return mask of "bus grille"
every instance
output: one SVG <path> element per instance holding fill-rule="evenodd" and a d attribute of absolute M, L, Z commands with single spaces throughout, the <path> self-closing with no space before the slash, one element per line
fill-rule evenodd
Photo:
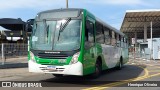
<path fill-rule="evenodd" d="M 38 57 L 41 58 L 54 59 L 65 59 L 69 56 L 66 55 L 60 54 L 50 54 L 46 53 L 48 54 L 44 53 L 38 53 Z"/>

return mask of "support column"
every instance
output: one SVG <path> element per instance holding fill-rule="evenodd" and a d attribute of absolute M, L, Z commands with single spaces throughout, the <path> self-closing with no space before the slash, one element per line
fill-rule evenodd
<path fill-rule="evenodd" d="M 137 32 L 135 32 L 135 46 L 137 43 Z"/>
<path fill-rule="evenodd" d="M 144 23 L 144 42 L 147 42 L 147 23 Z"/>
<path fill-rule="evenodd" d="M 2 61 L 2 65 L 4 65 L 5 61 L 4 50 L 4 44 L 2 42 L 1 46 L 2 44 L 1 48 L 1 52 L 2 56 L 1 55 L 2 59 L 1 57 Z"/>
<path fill-rule="evenodd" d="M 153 60 L 153 40 L 152 36 L 153 38 L 152 31 L 153 31 L 152 28 L 152 22 L 151 20 L 150 25 L 151 29 L 150 27 L 151 31 L 151 52 L 150 59 Z"/>
<path fill-rule="evenodd" d="M 136 59 L 136 51 L 137 39 L 137 32 L 135 30 L 135 39 L 134 52 L 134 59 Z"/>
<path fill-rule="evenodd" d="M 66 7 L 68 10 L 68 0 L 66 0 Z"/>

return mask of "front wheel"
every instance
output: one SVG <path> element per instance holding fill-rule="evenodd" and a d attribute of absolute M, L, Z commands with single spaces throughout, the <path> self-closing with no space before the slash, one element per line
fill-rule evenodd
<path fill-rule="evenodd" d="M 100 62 L 96 62 L 95 69 L 95 71 L 92 76 L 94 77 L 92 78 L 98 78 L 101 74 L 102 69 L 101 68 L 101 63 Z"/>

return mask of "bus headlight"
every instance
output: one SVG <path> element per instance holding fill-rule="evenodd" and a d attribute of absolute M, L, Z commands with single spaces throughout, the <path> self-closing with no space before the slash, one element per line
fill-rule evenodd
<path fill-rule="evenodd" d="M 35 62 L 35 58 L 33 53 L 31 51 L 30 53 L 30 61 L 31 59 L 34 63 Z"/>
<path fill-rule="evenodd" d="M 78 53 L 74 54 L 70 63 L 70 64 L 74 64 L 78 62 L 78 59 L 80 52 L 76 52 Z"/>

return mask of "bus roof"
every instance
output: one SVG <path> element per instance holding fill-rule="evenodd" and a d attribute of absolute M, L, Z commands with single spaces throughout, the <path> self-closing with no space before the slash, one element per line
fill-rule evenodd
<path fill-rule="evenodd" d="M 85 9 L 77 8 L 73 8 L 65 9 L 67 8 L 63 8 L 59 9 L 55 9 L 51 10 L 43 11 L 37 14 L 39 15 L 45 13 L 50 13 L 60 11 L 77 11 L 81 12 L 85 10 L 89 13 L 93 15 L 98 22 L 99 22 L 111 30 L 112 30 L 121 35 L 121 36 L 125 36 L 124 32 L 123 34 L 120 30 L 118 30 L 115 28 L 106 23 L 100 19 L 96 17 L 91 13 Z"/>
<path fill-rule="evenodd" d="M 96 20 L 101 23 L 105 26 L 111 30 L 112 30 L 121 35 L 121 36 L 125 36 L 124 32 L 123 34 L 120 30 L 118 30 L 110 25 L 104 22 L 100 19 L 96 17 Z"/>
<path fill-rule="evenodd" d="M 75 8 L 67 8 L 69 9 L 63 8 L 59 8 L 61 9 L 55 9 L 43 11 L 38 14 L 43 13 L 50 12 L 63 11 L 73 11 L 71 10 L 83 11 L 85 9 Z"/>
<path fill-rule="evenodd" d="M 123 33 L 119 30 L 118 30 L 110 25 L 106 23 L 105 22 L 98 18 L 94 15 L 88 11 L 86 10 L 88 12 L 94 16 L 97 21 L 105 26 L 109 29 L 112 30 L 117 33 L 124 37 L 126 35 Z M 85 9 L 84 8 L 84 10 L 85 10 Z"/>

